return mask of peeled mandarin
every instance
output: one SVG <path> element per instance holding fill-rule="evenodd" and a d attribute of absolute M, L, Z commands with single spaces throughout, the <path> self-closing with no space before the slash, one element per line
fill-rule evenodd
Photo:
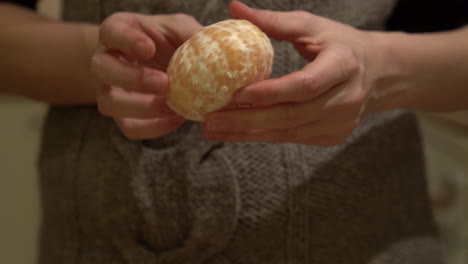
<path fill-rule="evenodd" d="M 194 35 L 177 49 L 170 61 L 167 71 L 169 82 L 169 91 L 167 99 L 168 105 L 177 113 L 187 119 L 198 121 L 203 121 L 206 114 L 221 109 L 230 103 L 236 90 L 254 82 L 268 78 L 271 74 L 274 52 L 270 40 L 261 30 L 251 23 L 245 20 L 236 20 L 232 19 L 219 22 L 206 27 Z"/>

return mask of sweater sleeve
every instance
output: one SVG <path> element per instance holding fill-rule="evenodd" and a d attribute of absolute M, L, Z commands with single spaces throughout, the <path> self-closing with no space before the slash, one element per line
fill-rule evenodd
<path fill-rule="evenodd" d="M 11 3 L 15 4 L 28 8 L 32 9 L 36 9 L 37 5 L 37 1 L 35 0 L 0 0 L 0 3 Z"/>
<path fill-rule="evenodd" d="M 388 30 L 396 30 L 410 32 L 430 32 L 454 29 L 462 26 L 468 24 L 468 0 L 427 0 L 423 1 L 411 0 L 399 0 L 394 10 L 393 14 L 388 21 L 387 26 Z"/>

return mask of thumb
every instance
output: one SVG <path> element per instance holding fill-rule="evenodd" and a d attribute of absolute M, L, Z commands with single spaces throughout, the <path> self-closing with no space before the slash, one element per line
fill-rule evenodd
<path fill-rule="evenodd" d="M 310 13 L 303 11 L 281 12 L 251 8 L 244 4 L 234 0 L 230 5 L 230 11 L 233 17 L 237 19 L 244 19 L 249 21 L 258 27 L 270 37 L 280 40 L 293 41 L 299 38 L 309 36 L 313 33 L 311 28 L 314 24 L 318 17 Z"/>

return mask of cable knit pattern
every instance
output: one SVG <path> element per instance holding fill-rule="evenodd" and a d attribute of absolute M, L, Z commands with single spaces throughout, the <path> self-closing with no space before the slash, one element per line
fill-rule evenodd
<path fill-rule="evenodd" d="M 405 111 L 395 111 L 370 117 L 355 131 L 346 144 L 328 148 L 291 144 L 227 143 L 207 141 L 201 136 L 198 123 L 189 122 L 178 130 L 162 138 L 139 142 L 125 140 L 111 119 L 101 116 L 95 107 L 52 107 L 45 125 L 40 167 L 44 219 L 41 231 L 41 264 L 269 264 L 391 264 L 395 263 L 440 264 L 440 254 L 428 201 L 418 132 L 414 117 Z M 160 14 L 184 12 L 194 15 L 204 26 L 228 18 L 228 0 L 79 0 L 64 0 L 65 20 L 99 22 L 112 13 L 120 11 Z M 284 1 L 250 0 L 244 2 L 254 7 L 276 10 L 305 10 L 365 29 L 380 29 L 394 4 L 394 0 L 292 0 Z M 273 76 L 280 76 L 299 69 L 305 63 L 289 43 L 274 41 L 275 56 Z"/>

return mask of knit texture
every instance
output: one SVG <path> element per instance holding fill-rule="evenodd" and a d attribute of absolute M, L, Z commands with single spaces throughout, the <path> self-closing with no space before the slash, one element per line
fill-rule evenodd
<path fill-rule="evenodd" d="M 397 111 L 372 116 L 360 125 L 346 143 L 340 146 L 325 148 L 292 144 L 228 143 L 207 141 L 201 136 L 198 123 L 189 122 L 175 132 L 159 139 L 137 142 L 125 139 L 111 119 L 101 116 L 95 107 L 55 107 L 50 110 L 45 127 L 40 163 L 41 183 L 44 219 L 41 231 L 41 264 L 249 264 L 277 263 L 286 264 L 391 264 L 395 263 L 440 264 L 440 254 L 428 201 L 418 132 L 414 117 L 409 112 Z M 65 20 L 100 22 L 107 16 L 120 10 L 156 14 L 184 12 L 194 15 L 201 23 L 207 25 L 229 17 L 227 6 L 230 1 L 212 0 L 200 1 L 164 0 L 66 0 L 64 4 Z M 393 6 L 393 0 L 339 0 L 321 0 L 255 1 L 243 1 L 254 7 L 278 10 L 305 10 L 362 28 L 376 29 L 383 25 Z M 274 76 L 280 76 L 299 69 L 305 63 L 288 43 L 274 41 L 275 53 Z"/>

